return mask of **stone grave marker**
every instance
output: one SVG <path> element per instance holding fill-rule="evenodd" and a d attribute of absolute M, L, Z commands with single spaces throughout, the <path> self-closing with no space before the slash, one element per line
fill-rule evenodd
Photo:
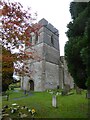
<path fill-rule="evenodd" d="M 90 90 L 88 90 L 86 94 L 86 98 L 90 99 Z"/>
<path fill-rule="evenodd" d="M 76 92 L 77 94 L 81 94 L 82 90 L 83 89 L 80 89 L 77 85 L 76 87 Z"/>
<path fill-rule="evenodd" d="M 67 95 L 68 93 L 69 91 L 70 93 L 70 85 L 66 84 L 65 83 L 62 93 L 62 95 Z"/>
<path fill-rule="evenodd" d="M 70 92 L 70 85 L 66 84 L 65 87 L 65 89 L 67 93 Z"/>
<path fill-rule="evenodd" d="M 55 94 L 53 97 L 52 95 L 52 106 L 56 108 L 57 106 L 57 102 Z"/>

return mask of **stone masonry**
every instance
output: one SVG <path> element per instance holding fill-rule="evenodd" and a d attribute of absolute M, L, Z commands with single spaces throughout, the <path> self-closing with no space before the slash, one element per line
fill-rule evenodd
<path fill-rule="evenodd" d="M 30 90 L 39 91 L 44 91 L 48 89 L 56 89 L 58 85 L 59 86 L 62 87 L 62 81 L 63 77 L 61 76 L 65 75 L 62 73 L 62 65 L 60 68 L 60 58 L 59 41 L 59 31 L 52 25 L 46 20 L 45 19 L 41 19 L 39 22 L 40 25 L 42 26 L 39 31 L 39 35 L 37 36 L 36 34 L 32 33 L 32 39 L 33 49 L 35 49 L 40 57 L 41 58 L 43 58 L 39 61 L 32 61 L 32 64 L 28 63 L 30 62 L 28 60 L 27 63 L 30 68 L 31 69 L 36 71 L 29 77 L 25 76 L 21 78 L 21 88 L 28 91 Z M 30 51 L 29 47 L 27 51 Z M 71 84 L 69 80 L 69 83 L 67 84 Z M 70 86 L 73 87 L 72 85 Z"/>

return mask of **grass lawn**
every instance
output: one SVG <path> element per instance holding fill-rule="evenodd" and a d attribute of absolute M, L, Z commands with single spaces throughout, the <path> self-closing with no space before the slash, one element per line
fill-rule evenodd
<path fill-rule="evenodd" d="M 88 108 L 88 99 L 86 99 L 86 91 L 83 91 L 81 95 L 80 94 L 76 94 L 75 90 L 73 95 L 64 96 L 58 95 L 57 98 L 57 108 L 52 107 L 52 97 L 53 95 L 47 92 L 31 92 L 31 95 L 24 95 L 24 92 L 20 90 L 18 91 L 20 92 L 9 91 L 9 98 L 8 102 L 4 97 L 2 103 L 2 107 L 6 105 L 12 106 L 11 105 L 12 103 L 16 103 L 21 106 L 28 106 L 26 107 L 33 109 L 33 107 L 36 111 L 35 118 L 87 118 Z M 15 115 L 14 117 L 16 117 Z"/>

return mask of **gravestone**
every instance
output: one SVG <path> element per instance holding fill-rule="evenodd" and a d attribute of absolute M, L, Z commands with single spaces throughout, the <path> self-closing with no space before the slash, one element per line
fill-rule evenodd
<path fill-rule="evenodd" d="M 90 90 L 88 90 L 86 94 L 86 98 L 90 99 Z"/>
<path fill-rule="evenodd" d="M 70 85 L 66 84 L 65 85 L 65 90 L 68 92 L 66 93 L 70 92 Z"/>
<path fill-rule="evenodd" d="M 78 86 L 74 87 L 76 88 L 76 92 L 77 94 L 81 94 L 82 90 L 82 88 L 81 90 Z"/>
<path fill-rule="evenodd" d="M 56 108 L 57 106 L 56 96 L 53 96 L 52 99 L 52 106 Z"/>
<path fill-rule="evenodd" d="M 65 83 L 62 93 L 62 95 L 67 95 L 68 93 L 69 91 L 70 93 L 70 85 L 66 84 Z"/>

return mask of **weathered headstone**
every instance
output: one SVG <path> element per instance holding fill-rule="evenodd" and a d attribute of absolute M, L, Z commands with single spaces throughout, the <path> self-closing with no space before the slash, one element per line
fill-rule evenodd
<path fill-rule="evenodd" d="M 76 87 L 76 92 L 77 94 L 81 94 L 82 90 L 81 88 L 80 90 L 80 88 L 76 86 L 75 89 Z"/>
<path fill-rule="evenodd" d="M 70 93 L 70 85 L 66 84 L 65 83 L 62 93 L 62 95 L 67 95 L 68 93 L 69 91 Z"/>
<path fill-rule="evenodd" d="M 66 92 L 67 90 L 67 93 L 70 92 L 70 85 L 66 84 L 65 87 Z"/>
<path fill-rule="evenodd" d="M 57 103 L 56 96 L 53 96 L 52 99 L 52 105 L 53 107 L 57 107 Z"/>
<path fill-rule="evenodd" d="M 86 94 L 86 98 L 90 99 L 90 90 L 88 90 Z"/>

